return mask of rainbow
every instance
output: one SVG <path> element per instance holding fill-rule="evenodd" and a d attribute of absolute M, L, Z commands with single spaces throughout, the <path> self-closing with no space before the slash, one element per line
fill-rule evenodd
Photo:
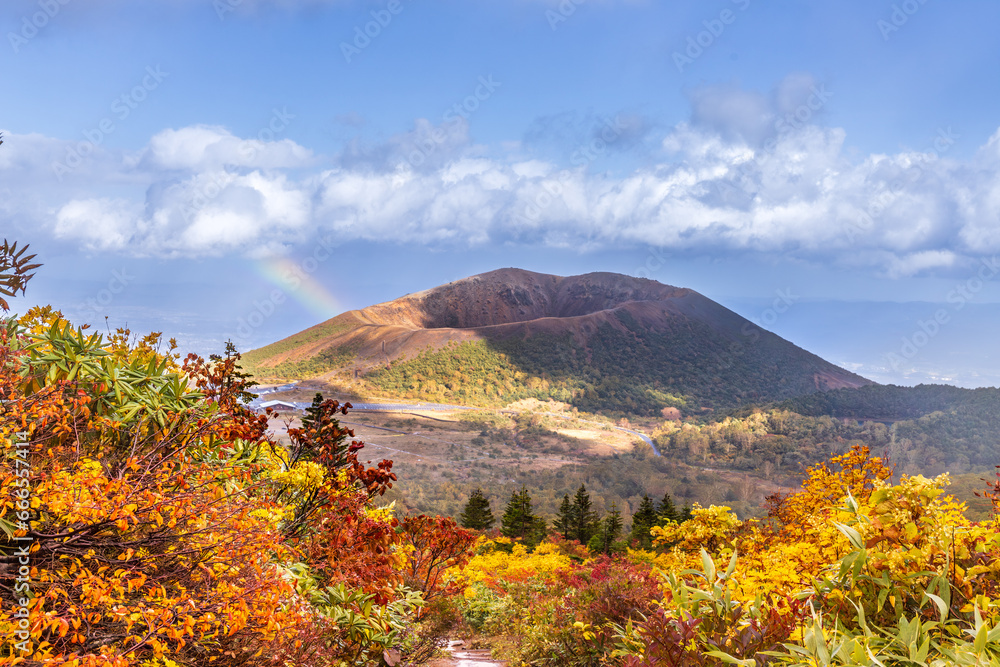
<path fill-rule="evenodd" d="M 300 261 L 295 261 L 287 257 L 272 258 L 257 260 L 254 268 L 260 276 L 283 291 L 288 296 L 299 303 L 323 322 L 342 312 L 343 308 L 333 293 L 316 279 L 315 272 L 322 262 L 311 256 Z"/>

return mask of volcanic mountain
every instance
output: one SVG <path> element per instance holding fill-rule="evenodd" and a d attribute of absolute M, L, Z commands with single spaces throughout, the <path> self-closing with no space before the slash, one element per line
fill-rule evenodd
<path fill-rule="evenodd" d="M 567 401 L 583 409 L 649 413 L 673 406 L 687 412 L 788 398 L 826 389 L 863 386 L 871 382 L 834 365 L 763 329 L 693 290 L 610 272 L 561 277 L 508 268 L 481 274 L 345 314 L 245 355 L 244 364 L 259 377 L 287 378 L 316 376 L 357 378 L 369 393 L 404 398 L 495 405 L 530 396 Z"/>

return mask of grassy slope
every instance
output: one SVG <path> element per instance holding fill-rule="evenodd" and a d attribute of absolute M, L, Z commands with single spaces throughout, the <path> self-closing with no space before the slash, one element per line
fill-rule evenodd
<path fill-rule="evenodd" d="M 333 319 L 312 327 L 282 340 L 246 353 L 242 357 L 242 364 L 248 371 L 261 378 L 283 378 L 294 379 L 314 376 L 347 363 L 353 358 L 354 350 L 346 346 L 342 347 L 333 346 L 326 348 L 314 357 L 303 359 L 287 358 L 298 348 L 312 345 L 324 339 L 337 336 L 351 330 L 355 325 Z M 275 363 L 276 359 L 282 360 Z"/>

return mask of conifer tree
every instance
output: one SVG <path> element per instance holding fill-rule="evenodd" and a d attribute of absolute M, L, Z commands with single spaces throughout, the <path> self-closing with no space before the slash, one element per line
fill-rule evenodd
<path fill-rule="evenodd" d="M 676 507 L 668 491 L 661 501 L 657 511 L 659 523 L 663 523 L 667 521 L 679 521 L 679 516 Z"/>
<path fill-rule="evenodd" d="M 495 524 L 495 518 L 492 512 L 489 500 L 486 498 L 481 489 L 477 488 L 470 494 L 469 499 L 463 511 L 460 516 L 460 522 L 463 527 L 474 530 L 489 530 Z"/>
<path fill-rule="evenodd" d="M 337 468 L 346 465 L 348 456 L 364 445 L 352 440 L 354 434 L 352 430 L 341 427 L 337 415 L 346 413 L 348 404 L 342 405 L 336 400 L 324 399 L 321 393 L 316 393 L 310 407 L 306 408 L 300 429 L 289 429 L 289 435 L 293 436 L 292 459 L 293 464 L 299 460 L 311 460 L 318 456 L 322 456 L 330 461 Z M 326 451 L 319 451 L 324 448 L 318 444 L 327 442 Z"/>
<path fill-rule="evenodd" d="M 548 531 L 547 523 L 545 519 L 539 516 L 535 516 L 528 534 L 524 540 L 526 546 L 533 548 L 542 542 L 547 535 Z"/>
<path fill-rule="evenodd" d="M 559 510 L 557 518 L 554 524 L 555 530 L 565 539 L 569 540 L 574 528 L 573 507 L 568 494 L 565 494 Z"/>
<path fill-rule="evenodd" d="M 310 407 L 305 409 L 305 414 L 301 420 L 303 429 L 313 428 L 318 424 L 322 410 L 321 406 L 324 401 L 322 393 L 318 392 L 315 395 Z"/>
<path fill-rule="evenodd" d="M 691 506 L 687 501 L 684 506 L 677 519 L 678 523 L 682 523 L 689 520 L 693 517 Z"/>
<path fill-rule="evenodd" d="M 612 547 L 621 535 L 623 524 L 621 513 L 617 507 L 616 503 L 612 502 L 611 508 L 608 513 L 600 524 L 600 530 L 597 536 L 600 539 L 599 548 L 602 553 L 608 554 L 612 552 Z"/>
<path fill-rule="evenodd" d="M 632 518 L 632 527 L 629 540 L 637 542 L 639 547 L 646 549 L 650 548 L 652 544 L 652 539 L 650 533 L 650 528 L 656 525 L 659 521 L 659 517 L 654 504 L 648 495 L 644 495 L 640 504 Z"/>
<path fill-rule="evenodd" d="M 221 391 L 226 392 L 235 387 L 239 387 L 236 397 L 244 406 L 250 403 L 259 396 L 250 390 L 258 385 L 251 374 L 244 371 L 239 363 L 241 356 L 232 340 L 227 340 L 225 344 L 225 356 L 217 354 L 210 354 L 209 359 L 217 364 L 227 363 L 232 366 L 232 371 L 222 379 Z"/>
<path fill-rule="evenodd" d="M 572 509 L 573 529 L 570 534 L 572 538 L 577 540 L 586 545 L 598 530 L 600 523 L 600 519 L 597 513 L 592 507 L 591 498 L 582 483 L 574 498 Z"/>
<path fill-rule="evenodd" d="M 501 533 L 509 538 L 523 539 L 529 537 L 533 530 L 537 531 L 539 518 L 533 514 L 531 497 L 525 486 L 521 491 L 514 491 L 505 509 L 505 513 L 501 519 Z"/>

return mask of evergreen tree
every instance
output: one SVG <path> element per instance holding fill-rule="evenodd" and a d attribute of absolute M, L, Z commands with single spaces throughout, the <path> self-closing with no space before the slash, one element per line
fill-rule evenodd
<path fill-rule="evenodd" d="M 523 540 L 526 546 L 533 548 L 542 542 L 547 535 L 548 531 L 547 523 L 543 517 L 535 516 L 528 533 Z"/>
<path fill-rule="evenodd" d="M 319 456 L 329 461 L 338 468 L 348 464 L 349 453 L 358 449 L 351 437 L 351 430 L 341 427 L 337 417 L 338 413 L 346 415 L 346 411 L 338 401 L 331 399 L 324 399 L 321 393 L 316 393 L 310 407 L 306 408 L 300 429 L 288 429 L 293 441 L 292 454 L 292 463 L 301 460 L 312 460 Z"/>
<path fill-rule="evenodd" d="M 218 388 L 222 394 L 227 394 L 233 387 L 240 387 L 236 395 L 239 401 L 245 406 L 259 396 L 250 390 L 258 385 L 251 374 L 244 371 L 239 363 L 242 355 L 238 351 L 235 345 L 230 339 L 225 342 L 225 355 L 213 354 L 209 355 L 210 362 L 232 364 L 232 371 L 226 374 Z M 25 259 L 30 260 L 34 255 Z"/>
<path fill-rule="evenodd" d="M 591 499 L 584 485 L 580 486 L 574 498 L 572 509 L 573 528 L 570 534 L 571 537 L 586 545 L 598 530 L 600 519 L 597 513 L 592 507 Z"/>
<path fill-rule="evenodd" d="M 651 548 L 652 544 L 652 539 L 650 533 L 651 528 L 659 523 L 659 516 L 656 510 L 654 502 L 645 494 L 632 518 L 632 527 L 630 535 L 630 541 L 636 542 L 640 548 L 647 549 Z"/>
<path fill-rule="evenodd" d="M 612 502 L 611 508 L 608 513 L 600 524 L 599 532 L 593 538 L 598 540 L 598 547 L 600 551 L 605 554 L 611 553 L 614 543 L 620 538 L 623 526 L 623 522 L 621 517 L 621 513 L 618 509 L 616 503 Z"/>
<path fill-rule="evenodd" d="M 568 494 L 565 494 L 559 510 L 557 518 L 554 524 L 554 529 L 565 539 L 570 539 L 575 523 L 573 517 L 573 507 Z"/>
<path fill-rule="evenodd" d="M 664 523 L 668 521 L 679 521 L 679 516 L 676 507 L 668 491 L 664 496 L 657 510 L 659 522 Z"/>
<path fill-rule="evenodd" d="M 463 511 L 460 516 L 460 522 L 463 527 L 474 530 L 489 530 L 495 524 L 495 518 L 491 510 L 490 501 L 486 498 L 481 489 L 477 488 L 470 494 L 469 499 Z"/>
<path fill-rule="evenodd" d="M 689 520 L 693 517 L 691 508 L 689 503 L 686 502 L 682 510 L 679 515 L 678 519 L 678 523 L 682 523 Z"/>
<path fill-rule="evenodd" d="M 529 538 L 533 531 L 537 532 L 539 519 L 533 514 L 531 497 L 525 486 L 520 492 L 514 490 L 506 507 L 505 512 L 501 520 L 501 533 L 505 536 L 517 539 Z"/>
<path fill-rule="evenodd" d="M 302 428 L 307 429 L 314 428 L 320 421 L 322 410 L 321 406 L 324 401 L 322 393 L 317 392 L 314 397 L 311 406 L 305 409 L 305 414 L 302 419 Z"/>

